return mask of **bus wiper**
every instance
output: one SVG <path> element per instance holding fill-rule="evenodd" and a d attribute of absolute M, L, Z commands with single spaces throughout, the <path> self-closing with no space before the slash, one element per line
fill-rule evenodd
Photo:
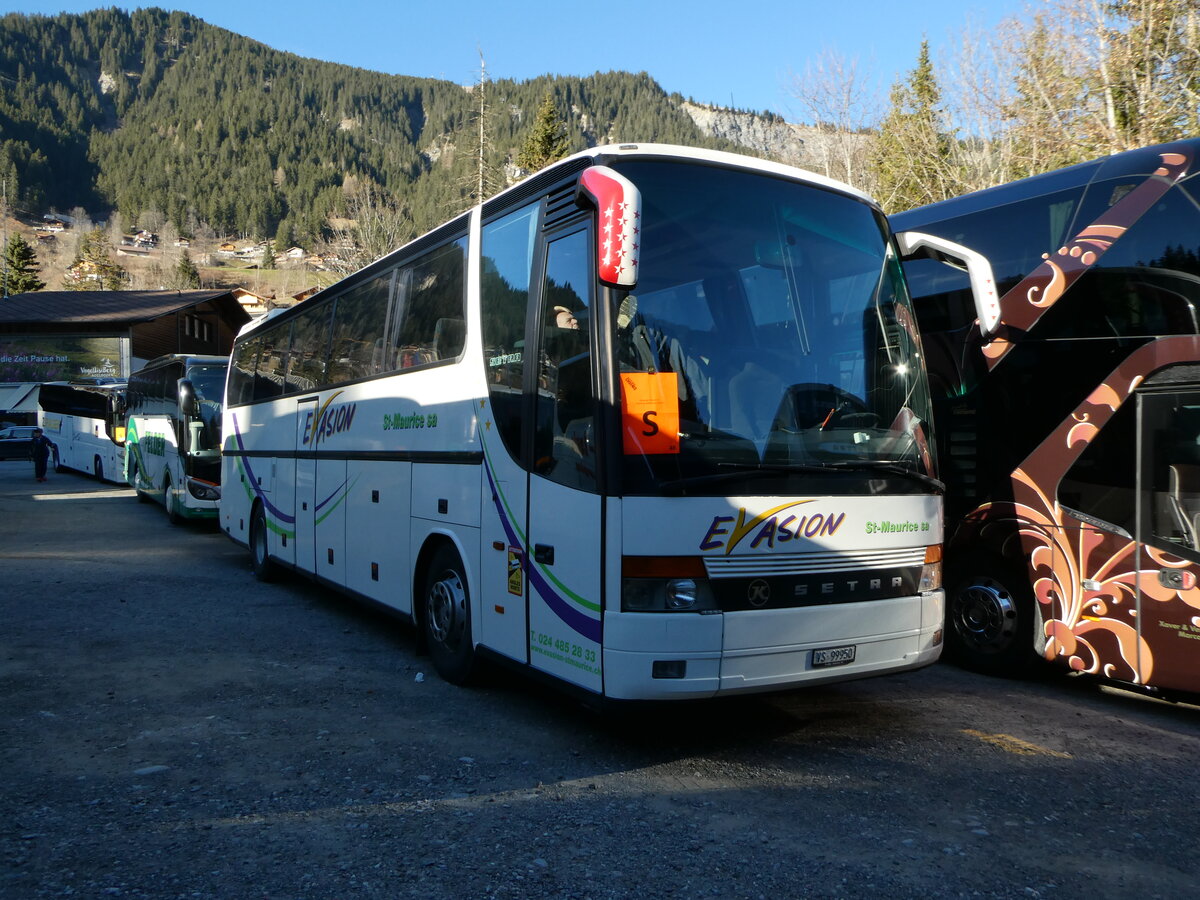
<path fill-rule="evenodd" d="M 945 483 L 936 478 L 914 470 L 896 462 L 877 460 L 846 460 L 828 463 L 826 467 L 847 470 L 875 470 L 906 477 L 933 488 L 939 493 L 945 493 Z"/>
<path fill-rule="evenodd" d="M 715 464 L 726 471 L 686 477 L 659 483 L 658 488 L 662 491 L 671 491 L 699 485 L 720 483 L 742 478 L 801 472 L 807 473 L 827 471 L 824 466 L 798 465 L 792 466 L 724 462 Z"/>
<path fill-rule="evenodd" d="M 671 491 L 699 485 L 720 483 L 733 480 L 783 474 L 828 474 L 836 469 L 834 465 L 816 464 L 772 464 L 721 462 L 715 464 L 726 471 L 686 477 L 658 484 L 661 491 Z"/>
<path fill-rule="evenodd" d="M 726 471 L 682 478 L 658 484 L 661 491 L 672 491 L 705 484 L 713 484 L 741 478 L 786 474 L 828 474 L 832 472 L 880 471 L 909 478 L 943 493 L 946 487 L 942 481 L 894 462 L 882 461 L 857 460 L 810 464 L 758 464 L 723 462 L 715 464 Z"/>

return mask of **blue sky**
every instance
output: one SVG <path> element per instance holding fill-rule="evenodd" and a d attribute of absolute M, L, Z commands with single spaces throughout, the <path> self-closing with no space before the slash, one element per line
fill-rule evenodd
<path fill-rule="evenodd" d="M 1022 12 L 1029 0 L 921 0 L 915 3 L 875 0 L 841 3 L 818 0 L 705 0 L 594 3 L 534 0 L 332 0 L 239 0 L 186 0 L 150 2 L 8 2 L 0 0 L 0 12 L 55 14 L 109 6 L 177 8 L 283 51 L 388 73 L 441 78 L 468 84 L 478 76 L 480 50 L 493 77 L 522 80 L 543 74 L 582 75 L 611 70 L 646 71 L 666 89 L 706 103 L 777 112 L 794 121 L 804 116 L 790 92 L 793 77 L 824 52 L 832 52 L 875 74 L 884 98 L 890 85 L 914 67 L 921 39 L 928 37 L 936 60 L 958 43 L 964 30 L 984 28 Z"/>

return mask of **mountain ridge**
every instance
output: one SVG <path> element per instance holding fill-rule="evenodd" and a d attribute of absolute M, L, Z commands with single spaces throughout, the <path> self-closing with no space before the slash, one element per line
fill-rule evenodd
<path fill-rule="evenodd" d="M 775 115 L 706 106 L 666 92 L 647 73 L 598 72 L 588 76 L 545 75 L 522 82 L 500 79 L 485 83 L 489 110 L 480 111 L 478 87 L 413 76 L 389 75 L 285 53 L 182 12 L 152 8 L 125 12 L 116 8 L 53 16 L 10 13 L 0 18 L 0 173 L 11 201 L 31 212 L 48 206 L 120 213 L 131 221 L 151 211 L 188 233 L 205 226 L 219 233 L 273 237 L 283 245 L 328 234 L 330 219 L 343 213 L 349 191 L 368 184 L 397 198 L 409 215 L 414 236 L 470 205 L 474 186 L 465 163 L 478 157 L 478 117 L 483 113 L 489 142 L 483 157 L 500 185 L 516 176 L 512 164 L 544 95 L 551 94 L 573 151 L 608 142 L 669 142 L 741 152 L 804 165 L 804 132 Z"/>

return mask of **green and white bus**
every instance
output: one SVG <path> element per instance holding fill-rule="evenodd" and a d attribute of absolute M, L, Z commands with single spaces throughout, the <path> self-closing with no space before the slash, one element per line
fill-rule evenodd
<path fill-rule="evenodd" d="M 260 577 L 284 567 L 401 613 L 417 625 L 443 678 L 464 682 L 482 655 L 550 676 L 595 696 L 624 699 L 694 698 L 792 687 L 911 670 L 936 661 L 942 645 L 941 486 L 935 476 L 928 383 L 895 241 L 876 203 L 850 187 L 790 167 L 737 155 L 658 145 L 598 147 L 555 164 L 296 306 L 243 329 L 232 352 L 225 402 L 221 528 L 249 550 Z"/>
<path fill-rule="evenodd" d="M 154 499 L 163 504 L 172 524 L 185 519 L 216 518 L 220 494 L 221 402 L 228 363 L 228 357 L 173 354 L 154 359 L 129 378 L 127 394 L 126 450 L 126 479 L 141 500 Z"/>

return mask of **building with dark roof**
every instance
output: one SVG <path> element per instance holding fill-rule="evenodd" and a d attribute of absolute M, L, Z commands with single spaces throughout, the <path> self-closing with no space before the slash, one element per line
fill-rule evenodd
<path fill-rule="evenodd" d="M 25 384 L 96 377 L 123 380 L 147 361 L 167 353 L 229 354 L 237 331 L 251 319 L 230 290 L 198 291 L 45 291 L 20 294 L 0 299 L 0 386 L 14 387 Z M 0 409 L 0 414 L 25 411 Z"/>

